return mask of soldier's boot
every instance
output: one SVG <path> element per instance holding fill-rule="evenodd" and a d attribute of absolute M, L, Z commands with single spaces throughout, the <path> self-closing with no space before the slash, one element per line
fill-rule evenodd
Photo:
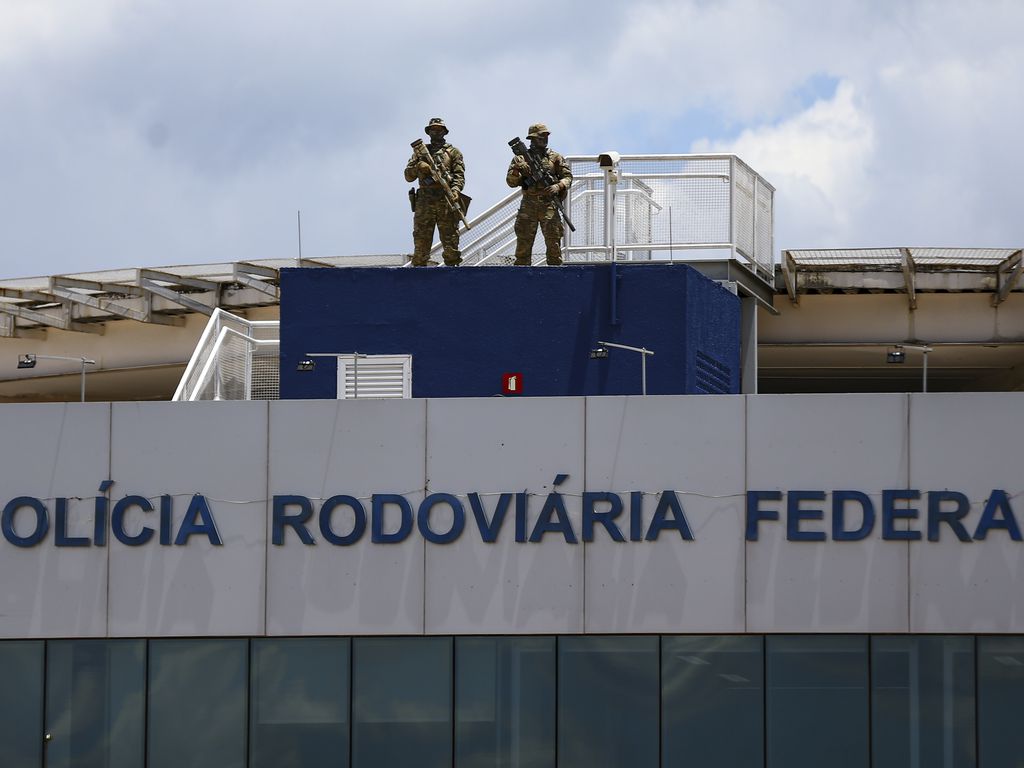
<path fill-rule="evenodd" d="M 560 246 L 555 248 L 548 248 L 546 252 L 546 262 L 548 266 L 561 266 L 563 263 Z"/>
<path fill-rule="evenodd" d="M 457 250 L 450 250 L 446 249 L 443 254 L 444 262 L 446 266 L 459 266 L 462 262 L 461 251 Z"/>
<path fill-rule="evenodd" d="M 411 261 L 411 265 L 416 267 L 423 266 L 434 266 L 438 263 L 429 259 L 431 241 L 421 242 L 423 241 L 414 241 L 414 252 Z"/>
<path fill-rule="evenodd" d="M 531 245 L 525 244 L 521 247 L 519 243 L 517 243 L 514 264 L 516 266 L 532 266 L 532 249 Z"/>

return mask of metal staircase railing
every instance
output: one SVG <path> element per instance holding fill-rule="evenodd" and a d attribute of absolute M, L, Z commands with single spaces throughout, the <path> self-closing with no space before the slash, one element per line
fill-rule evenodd
<path fill-rule="evenodd" d="M 250 321 L 217 308 L 212 314 L 171 400 L 178 401 L 215 400 L 258 400 L 277 399 L 279 395 L 279 321 Z"/>
<path fill-rule="evenodd" d="M 567 200 L 567 210 L 578 231 L 565 233 L 562 256 L 567 263 L 578 262 L 675 260 L 685 254 L 688 261 L 707 257 L 722 258 L 722 253 L 746 263 L 757 276 L 769 284 L 774 284 L 773 207 L 774 188 L 737 156 L 726 154 L 688 155 L 607 155 L 567 157 L 575 178 Z M 514 223 L 522 191 L 517 190 L 470 221 L 472 227 L 462 233 L 460 242 L 465 266 L 512 264 L 515 247 Z M 533 248 L 533 262 L 544 262 L 544 239 L 539 233 Z M 441 247 L 438 241 L 431 250 L 431 260 L 441 261 Z"/>

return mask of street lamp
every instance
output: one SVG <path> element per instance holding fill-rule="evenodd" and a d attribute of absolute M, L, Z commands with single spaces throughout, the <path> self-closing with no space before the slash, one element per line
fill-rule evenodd
<path fill-rule="evenodd" d="M 30 369 L 35 368 L 38 360 L 55 360 L 78 361 L 81 365 L 81 374 L 80 401 L 85 403 L 85 374 L 87 365 L 96 365 L 95 360 L 79 356 L 75 357 L 71 356 L 43 355 L 25 354 L 19 356 L 17 367 L 19 369 Z"/>
<path fill-rule="evenodd" d="M 359 358 L 365 358 L 369 356 L 364 353 L 353 352 L 351 353 L 306 353 L 297 363 L 296 370 L 300 372 L 307 372 L 315 370 L 316 362 L 314 358 L 323 357 L 330 357 L 351 356 L 353 359 L 353 398 L 358 399 L 358 362 Z"/>
<path fill-rule="evenodd" d="M 616 348 L 635 352 L 641 354 L 642 394 L 646 397 L 646 360 L 647 356 L 653 356 L 654 352 L 642 347 L 636 347 L 603 341 L 598 341 L 598 348 L 591 351 L 590 356 L 595 359 L 601 359 L 609 357 L 607 347 Z"/>
<path fill-rule="evenodd" d="M 906 350 L 918 351 L 922 353 L 923 361 L 923 376 L 922 391 L 927 393 L 928 361 L 928 353 L 932 351 L 931 347 L 923 345 L 903 344 L 896 344 L 887 353 L 886 362 L 890 364 L 903 364 L 906 359 Z"/>

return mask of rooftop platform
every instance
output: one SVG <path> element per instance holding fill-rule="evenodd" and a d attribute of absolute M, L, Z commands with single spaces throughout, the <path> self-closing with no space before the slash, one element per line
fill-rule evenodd
<path fill-rule="evenodd" d="M 756 391 L 913 391 L 917 381 L 909 366 L 877 365 L 880 353 L 895 344 L 933 345 L 931 374 L 937 387 L 952 389 L 1020 389 L 1024 383 L 1024 266 L 1020 248 L 909 248 L 783 250 L 777 263 L 774 250 L 774 188 L 735 155 L 622 155 L 570 156 L 575 178 L 567 207 L 577 231 L 567 231 L 563 246 L 566 263 L 610 263 L 629 269 L 668 262 L 687 264 L 746 298 L 746 335 L 757 342 L 756 366 L 744 365 L 745 378 L 757 380 Z M 254 322 L 278 319 L 280 270 L 286 267 L 343 268 L 351 266 L 403 267 L 409 264 L 408 253 L 272 259 L 104 271 L 0 280 L 0 349 L 8 353 L 11 367 L 0 365 L 0 400 L 73 399 L 77 391 L 76 364 L 51 363 L 26 372 L 14 369 L 15 356 L 28 353 L 85 356 L 98 360 L 89 395 L 98 399 L 169 399 L 210 317 L 217 308 Z M 511 264 L 515 240 L 512 229 L 520 195 L 518 190 L 471 219 L 461 241 L 465 268 Z M 537 238 L 534 263 L 543 263 L 543 239 Z"/>

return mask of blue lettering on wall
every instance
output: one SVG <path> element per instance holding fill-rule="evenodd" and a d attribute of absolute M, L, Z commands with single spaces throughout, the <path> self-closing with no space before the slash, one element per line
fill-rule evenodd
<path fill-rule="evenodd" d="M 349 495 L 336 495 L 326 500 L 319 511 L 318 520 L 321 533 L 326 541 L 337 546 L 349 546 L 358 542 L 364 534 L 366 527 L 366 516 L 364 508 L 359 500 Z M 340 507 L 346 507 L 351 510 L 353 522 L 349 533 L 342 535 L 338 534 L 333 526 L 332 513 Z"/>
<path fill-rule="evenodd" d="M 874 506 L 869 496 L 863 492 L 847 490 L 837 490 L 832 493 L 832 538 L 837 541 L 857 541 L 866 538 L 874 528 L 875 516 Z M 861 505 L 861 524 L 859 528 L 851 530 L 846 527 L 847 519 L 846 514 L 849 502 Z"/>
<path fill-rule="evenodd" d="M 192 497 L 174 542 L 176 546 L 187 544 L 189 537 L 197 535 L 206 535 L 211 545 L 222 546 L 222 541 L 205 496 L 197 494 Z"/>
<path fill-rule="evenodd" d="M 427 496 L 420 505 L 417 514 L 417 525 L 421 534 L 427 541 L 437 544 L 445 544 L 453 542 L 460 536 L 465 526 L 465 515 L 463 507 L 457 496 L 447 493 L 435 493 Z M 449 530 L 442 533 L 435 532 L 430 525 L 430 514 L 434 507 L 442 504 L 447 505 L 452 511 L 453 522 Z"/>
<path fill-rule="evenodd" d="M 15 546 L 26 548 L 35 546 L 44 539 L 49 529 L 49 521 L 47 508 L 42 501 L 36 498 L 23 496 L 12 499 L 4 508 L 0 518 L 0 528 L 6 540 Z M 19 536 L 15 527 L 15 517 L 18 511 L 27 508 L 34 512 L 35 520 L 31 533 L 25 536 Z"/>
<path fill-rule="evenodd" d="M 483 543 L 497 543 L 505 530 L 518 544 L 535 544 L 553 538 L 570 545 L 603 539 L 619 543 L 657 541 L 661 535 L 674 530 L 685 543 L 695 540 L 678 491 L 644 492 L 562 491 L 568 475 L 558 474 L 544 497 L 526 491 L 489 493 L 429 492 L 416 507 L 404 494 L 373 493 L 368 503 L 352 495 L 337 494 L 321 502 L 302 495 L 275 495 L 271 501 L 271 542 L 275 547 L 297 542 L 304 547 L 318 544 L 314 531 L 330 546 L 348 547 L 363 541 L 368 527 L 373 544 L 398 544 L 416 532 L 429 544 L 446 545 L 462 538 L 468 525 Z M 885 489 L 875 492 L 811 489 L 807 490 L 752 490 L 745 492 L 745 539 L 755 543 L 764 534 L 794 542 L 860 542 L 873 536 L 884 541 L 940 541 L 943 533 L 965 544 L 1000 536 L 1017 543 L 1024 539 L 1012 504 L 1017 494 L 994 488 L 985 500 L 972 502 L 965 493 L 953 490 Z M 194 537 L 204 538 L 210 546 L 224 546 L 208 497 L 193 493 L 176 527 L 174 511 L 176 498 L 169 494 L 150 497 L 134 494 L 111 499 L 112 480 L 104 480 L 93 500 L 73 497 L 40 498 L 16 495 L 0 511 L 0 532 L 7 543 L 26 549 L 44 543 L 53 530 L 53 545 L 61 548 L 106 547 L 108 534 L 123 546 L 138 547 L 157 542 L 162 546 L 187 546 Z M 645 496 L 658 496 L 653 512 L 645 504 Z M 71 535 L 90 528 L 88 513 L 92 513 L 91 536 Z"/>
<path fill-rule="evenodd" d="M 801 530 L 801 521 L 818 521 L 823 520 L 824 512 L 820 505 L 826 498 L 824 491 L 815 491 L 798 490 L 787 493 L 787 538 L 791 541 L 823 541 L 827 538 L 823 530 Z M 803 507 L 801 502 L 818 502 L 811 508 Z"/>
<path fill-rule="evenodd" d="M 371 539 L 373 543 L 393 544 L 402 542 L 408 537 L 412 530 L 413 524 L 413 515 L 410 503 L 404 496 L 396 494 L 374 494 L 371 499 L 372 512 L 371 517 L 372 528 Z M 385 533 L 385 512 L 389 506 L 398 507 L 400 516 L 397 530 L 390 533 Z"/>
<path fill-rule="evenodd" d="M 1021 530 L 1012 505 L 1013 496 L 1003 489 L 992 490 L 987 498 L 972 536 L 966 523 L 971 511 L 971 501 L 960 491 L 940 490 L 923 492 L 917 489 L 887 489 L 881 491 L 881 539 L 885 541 L 919 541 L 923 539 L 922 531 L 918 528 L 921 511 L 918 502 L 926 500 L 927 541 L 938 542 L 944 527 L 953 533 L 960 542 L 984 541 L 992 531 L 1004 532 L 1010 541 L 1022 541 Z M 780 521 L 779 505 L 785 498 L 786 518 L 786 539 L 792 541 L 825 541 L 827 537 L 824 531 L 807 529 L 808 522 L 822 520 L 828 491 L 747 491 L 746 496 L 746 541 L 758 541 L 763 526 Z M 836 490 L 831 492 L 831 538 L 835 541 L 860 541 L 873 535 L 876 520 L 875 504 L 868 494 L 854 490 Z M 860 507 L 860 525 L 854 529 L 847 515 L 855 505 Z M 813 509 L 808 506 L 817 501 Z"/>
<path fill-rule="evenodd" d="M 1013 541 L 1021 541 L 1021 533 L 1013 511 L 1010 505 L 1009 496 L 1005 490 L 993 490 L 989 498 L 986 502 L 984 510 L 973 537 L 976 540 L 984 540 L 991 529 L 1005 530 Z"/>

